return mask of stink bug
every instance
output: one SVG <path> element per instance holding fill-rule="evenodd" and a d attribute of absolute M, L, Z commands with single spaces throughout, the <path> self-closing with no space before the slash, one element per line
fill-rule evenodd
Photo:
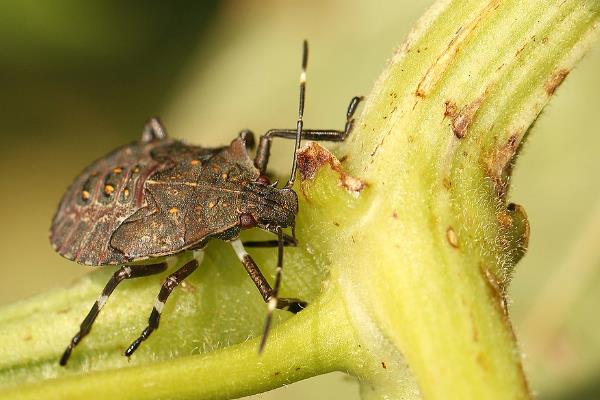
<path fill-rule="evenodd" d="M 163 257 L 193 250 L 195 257 L 167 277 L 158 294 L 147 326 L 125 351 L 126 356 L 130 357 L 158 326 L 162 309 L 172 290 L 198 267 L 203 248 L 210 239 L 216 238 L 229 242 L 268 306 L 259 352 L 264 348 L 274 309 L 283 309 L 296 313 L 306 306 L 305 302 L 297 299 L 277 297 L 282 278 L 283 248 L 287 245 L 296 245 L 294 227 L 298 206 L 297 194 L 292 190 L 297 168 L 296 155 L 302 139 L 314 140 L 343 141 L 352 130 L 354 113 L 361 97 L 354 97 L 348 106 L 344 130 L 303 130 L 303 117 L 308 46 L 305 40 L 303 47 L 298 119 L 296 129 L 273 129 L 260 136 L 254 159 L 247 152 L 255 147 L 252 131 L 244 130 L 226 147 L 206 148 L 186 144 L 168 137 L 165 129 L 157 118 L 152 119 L 146 124 L 140 140 L 121 147 L 88 166 L 67 190 L 54 217 L 51 228 L 51 242 L 56 251 L 65 258 L 87 265 L 121 265 L 108 282 L 60 359 L 61 366 L 66 364 L 75 346 L 89 333 L 93 323 L 109 297 L 121 281 L 159 273 L 168 269 Z M 283 188 L 278 188 L 266 176 L 272 138 L 296 139 L 290 178 Z M 271 286 L 243 246 L 278 247 L 278 256 L 275 283 Z M 277 240 L 241 243 L 239 231 L 255 227 L 276 234 Z M 292 235 L 284 233 L 283 228 L 292 228 Z"/>

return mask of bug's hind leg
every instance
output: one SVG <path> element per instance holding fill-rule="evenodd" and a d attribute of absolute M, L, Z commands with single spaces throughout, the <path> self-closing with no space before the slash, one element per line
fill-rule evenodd
<path fill-rule="evenodd" d="M 160 264 L 140 265 L 124 266 L 116 271 L 106 285 L 101 294 L 81 324 L 78 332 L 73 338 L 61 357 L 59 362 L 61 366 L 65 366 L 74 348 L 90 331 L 93 324 L 99 313 L 118 284 L 123 280 L 147 276 L 163 272 L 167 267 L 167 263 L 158 263 Z"/>
<path fill-rule="evenodd" d="M 142 134 L 142 141 L 146 143 L 156 140 L 161 140 L 167 138 L 167 132 L 159 118 L 153 116 L 145 125 Z"/>
<path fill-rule="evenodd" d="M 293 298 L 278 298 L 278 292 L 282 275 L 283 247 L 284 242 L 280 227 L 278 230 L 279 236 L 277 273 L 274 289 L 271 287 L 253 259 L 246 251 L 242 242 L 238 239 L 230 242 L 233 248 L 264 300 L 268 305 L 268 310 L 262 337 L 259 347 L 259 353 L 263 350 L 270 329 L 272 314 L 275 309 L 282 309 L 294 313 L 294 314 L 304 309 L 308 304 L 304 301 Z"/>
<path fill-rule="evenodd" d="M 180 268 L 166 278 L 156 299 L 155 304 L 149 318 L 147 327 L 143 330 L 141 334 L 127 349 L 124 354 L 125 356 L 130 357 L 135 352 L 142 342 L 146 340 L 154 330 L 158 328 L 161 313 L 166 301 L 173 290 L 176 287 L 187 277 L 199 267 L 199 262 L 197 259 L 193 259 L 185 264 Z"/>

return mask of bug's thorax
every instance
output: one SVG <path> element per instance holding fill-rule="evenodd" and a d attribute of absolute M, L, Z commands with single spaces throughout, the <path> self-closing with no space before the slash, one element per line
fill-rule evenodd
<path fill-rule="evenodd" d="M 296 193 L 292 190 L 288 188 L 278 188 L 271 185 L 260 182 L 249 182 L 242 190 L 240 216 L 251 215 L 255 222 L 256 226 L 266 229 L 269 227 L 293 227 L 298 210 L 298 201 Z M 252 225 L 248 223 L 248 228 Z"/>

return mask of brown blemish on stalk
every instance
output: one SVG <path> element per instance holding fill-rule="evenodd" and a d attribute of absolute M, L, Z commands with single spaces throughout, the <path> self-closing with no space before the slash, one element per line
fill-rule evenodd
<path fill-rule="evenodd" d="M 444 118 L 450 117 L 451 119 L 455 118 L 458 112 L 458 108 L 455 102 L 451 101 L 452 100 L 448 100 L 443 104 L 445 105 L 444 114 Z"/>
<path fill-rule="evenodd" d="M 546 92 L 548 96 L 552 96 L 555 92 L 557 88 L 564 80 L 569 74 L 570 70 L 566 69 L 560 69 L 553 74 L 546 82 L 544 86 Z"/>
<path fill-rule="evenodd" d="M 499 6 L 499 0 L 492 0 L 469 22 L 458 29 L 446 47 L 430 67 L 417 86 L 415 93 L 416 97 L 426 97 L 440 80 L 448 68 L 454 60 L 461 47 L 466 44 L 469 39 L 473 36 L 474 31 L 486 17 Z"/>
<path fill-rule="evenodd" d="M 515 133 L 509 137 L 506 143 L 493 150 L 492 154 L 488 156 L 485 162 L 488 177 L 492 180 L 496 193 L 499 198 L 503 199 L 507 193 L 508 185 L 508 179 L 510 175 L 512 167 L 512 160 L 513 160 L 520 142 L 520 134 Z"/>
<path fill-rule="evenodd" d="M 342 187 L 349 192 L 356 194 L 360 193 L 368 184 L 363 181 L 349 175 L 343 170 L 339 161 L 328 151 L 318 144 L 313 142 L 298 152 L 297 156 L 298 162 L 298 169 L 301 175 L 302 181 L 312 180 L 315 176 L 318 170 L 327 164 L 339 175 L 338 186 Z"/>
<path fill-rule="evenodd" d="M 446 237 L 449 244 L 454 248 L 459 248 L 458 238 L 452 226 L 448 226 L 448 227 L 446 231 Z"/>
<path fill-rule="evenodd" d="M 486 266 L 481 263 L 479 269 L 485 283 L 492 297 L 493 302 L 503 318 L 502 319 L 508 331 L 512 335 L 513 341 L 517 341 L 513 329 L 508 316 L 505 298 L 501 291 L 497 280 L 494 274 L 488 270 Z M 518 361 L 519 368 L 518 369 L 522 387 L 529 393 L 529 385 L 523 370 L 522 363 Z M 477 357 L 476 361 L 483 367 L 483 362 L 488 360 L 484 358 Z"/>
<path fill-rule="evenodd" d="M 452 183 L 450 179 L 446 176 L 445 176 L 442 181 L 442 183 L 443 187 L 447 190 L 450 190 L 452 185 Z"/>
<path fill-rule="evenodd" d="M 526 47 L 528 43 L 526 43 L 518 49 L 515 54 L 515 57 L 518 57 Z M 534 40 L 535 42 L 535 39 Z"/>
<path fill-rule="evenodd" d="M 382 361 L 381 364 L 383 369 L 387 369 L 387 367 L 384 361 Z"/>
<path fill-rule="evenodd" d="M 480 263 L 480 272 L 482 275 L 494 302 L 494 304 L 504 317 L 505 322 L 510 326 L 510 323 L 508 317 L 508 313 L 506 305 L 506 301 L 500 285 L 494 273 L 493 273 L 484 265 Z"/>
<path fill-rule="evenodd" d="M 476 362 L 480 365 L 482 369 L 487 370 L 489 366 L 489 364 L 485 355 L 483 352 L 479 352 L 476 357 Z"/>
<path fill-rule="evenodd" d="M 486 98 L 488 90 L 487 89 L 472 102 L 464 107 L 452 120 L 452 130 L 454 134 L 458 139 L 462 139 L 466 134 L 468 128 L 472 122 L 474 118 L 476 113 L 480 107 L 484 99 Z"/>

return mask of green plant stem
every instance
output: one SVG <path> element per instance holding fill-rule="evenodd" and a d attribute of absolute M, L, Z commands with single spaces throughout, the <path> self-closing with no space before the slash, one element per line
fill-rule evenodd
<path fill-rule="evenodd" d="M 108 273 L 100 272 L 64 291 L 19 304 L 0 312 L 0 337 L 8 349 L 0 351 L 0 374 L 6 387 L 1 398 L 105 398 L 113 396 L 136 398 L 225 398 L 264 391 L 294 381 L 333 370 L 343 370 L 359 378 L 363 398 L 444 399 L 524 399 L 531 398 L 507 312 L 505 297 L 513 269 L 526 250 L 529 228 L 523 207 L 507 204 L 511 170 L 526 133 L 552 95 L 596 36 L 600 5 L 595 0 L 531 1 L 443 0 L 433 6 L 392 59 L 377 82 L 349 139 L 337 148 L 343 164 L 317 144 L 307 147 L 298 158 L 302 182 L 296 187 L 301 201 L 296 227 L 302 246 L 287 253 L 284 294 L 308 299 L 312 305 L 288 321 L 282 313 L 264 355 L 256 356 L 256 340 L 265 308 L 241 274 L 218 267 L 235 262 L 224 244 L 213 244 L 191 289 L 170 298 L 161 327 L 135 356 L 130 369 L 118 352 L 143 322 L 138 317 L 140 306 L 152 303 L 152 294 L 161 277 L 127 286 L 127 300 L 111 300 L 111 308 L 80 347 L 71 367 L 60 371 L 55 363 L 72 323 L 92 302 Z M 261 266 L 275 265 L 273 253 L 256 254 Z"/>

